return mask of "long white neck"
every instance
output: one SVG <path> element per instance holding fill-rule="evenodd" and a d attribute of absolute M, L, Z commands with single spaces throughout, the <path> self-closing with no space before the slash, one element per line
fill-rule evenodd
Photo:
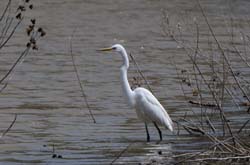
<path fill-rule="evenodd" d="M 127 71 L 129 67 L 129 61 L 128 56 L 125 49 L 124 49 L 119 53 L 121 53 L 123 60 L 123 64 L 120 69 L 120 75 L 122 86 L 123 92 L 125 96 L 128 101 L 128 103 L 132 108 L 135 104 L 134 97 L 134 92 L 132 91 L 128 81 L 127 75 Z"/>

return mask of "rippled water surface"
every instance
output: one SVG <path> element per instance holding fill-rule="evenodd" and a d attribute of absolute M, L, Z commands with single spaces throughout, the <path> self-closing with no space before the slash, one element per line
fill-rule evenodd
<path fill-rule="evenodd" d="M 152 142 L 146 144 L 146 136 L 144 126 L 137 118 L 134 110 L 129 108 L 122 96 L 119 78 L 119 67 L 121 63 L 120 57 L 114 53 L 104 53 L 96 52 L 96 49 L 120 42 L 136 59 L 143 73 L 147 78 L 154 93 L 167 110 L 171 117 L 175 120 L 186 113 L 190 113 L 187 107 L 187 103 L 183 96 L 175 68 L 170 58 L 180 66 L 184 67 L 190 62 L 185 52 L 179 48 L 177 44 L 169 38 L 162 35 L 162 12 L 166 11 L 172 20 L 172 24 L 177 26 L 178 22 L 188 25 L 193 23 L 194 19 L 200 20 L 201 33 L 208 33 L 205 23 L 198 8 L 196 1 L 172 0 L 74 0 L 33 0 L 34 8 L 32 12 L 27 13 L 27 18 L 19 28 L 23 29 L 28 23 L 29 18 L 36 18 L 38 24 L 46 30 L 47 36 L 39 41 L 39 50 L 30 52 L 21 65 L 17 67 L 8 85 L 0 96 L 0 130 L 5 130 L 14 118 L 14 114 L 18 114 L 16 122 L 10 132 L 0 140 L 1 147 L 0 156 L 0 162 L 11 164 L 19 163 L 28 164 L 110 164 L 122 150 L 130 146 L 115 163 L 145 163 L 154 160 L 163 159 L 166 164 L 175 161 L 172 155 L 189 151 L 195 151 L 206 147 L 209 142 L 204 138 L 193 136 L 182 130 L 179 136 L 166 130 L 163 131 L 163 142 L 156 144 L 159 137 L 153 125 L 149 126 Z M 236 22 L 245 21 L 249 14 L 249 1 L 213 1 L 201 1 L 218 36 L 223 40 L 228 38 L 224 22 L 228 20 L 228 13 L 233 11 Z M 24 30 L 19 30 L 14 40 L 10 41 L 9 46 L 3 49 L 1 53 L 1 74 L 5 73 L 24 48 L 22 42 L 27 40 Z M 70 54 L 70 40 L 72 35 L 72 49 L 82 84 L 89 103 L 97 122 L 93 123 L 82 96 L 74 70 Z M 189 33 L 183 34 L 182 38 L 195 46 L 195 25 L 194 28 L 186 29 Z M 132 63 L 128 74 L 130 80 L 138 74 Z M 62 155 L 62 159 L 52 157 L 53 147 L 56 154 Z M 205 37 L 201 44 L 207 42 Z"/>

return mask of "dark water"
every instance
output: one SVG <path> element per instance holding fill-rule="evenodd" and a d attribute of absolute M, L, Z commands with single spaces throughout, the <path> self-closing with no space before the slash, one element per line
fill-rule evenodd
<path fill-rule="evenodd" d="M 159 137 L 155 129 L 151 124 L 150 129 L 152 142 L 146 143 L 146 136 L 143 123 L 137 120 L 135 111 L 129 108 L 123 99 L 119 79 L 119 67 L 121 63 L 121 59 L 113 53 L 103 54 L 94 50 L 116 43 L 121 43 L 134 55 L 156 96 L 166 108 L 171 117 L 176 120 L 186 113 L 191 113 L 181 90 L 179 80 L 174 66 L 172 65 L 173 61 L 181 68 L 188 67 L 190 62 L 187 55 L 174 41 L 162 35 L 162 10 L 166 11 L 171 19 L 173 27 L 179 23 L 185 32 L 182 37 L 185 41 L 189 42 L 191 46 L 195 45 L 195 31 L 194 19 L 198 22 L 204 35 L 209 33 L 196 2 L 180 0 L 176 1 L 166 0 L 107 0 L 103 1 L 97 0 L 42 0 L 33 0 L 34 10 L 27 13 L 27 20 L 21 25 L 20 29 L 26 26 L 31 18 L 37 18 L 37 23 L 47 31 L 47 36 L 38 42 L 39 50 L 31 52 L 13 74 L 8 86 L 0 95 L 0 105 L 1 115 L 0 122 L 1 130 L 5 130 L 13 119 L 15 113 L 19 114 L 14 126 L 6 136 L 0 139 L 1 148 L 0 155 L 0 162 L 7 164 L 107 164 L 111 163 L 119 153 L 129 145 L 128 150 L 115 162 L 121 164 L 125 163 L 146 163 L 155 160 L 162 160 L 166 163 L 175 162 L 173 154 L 198 151 L 206 147 L 209 143 L 206 139 L 190 135 L 182 129 L 179 136 L 166 130 L 163 131 L 163 140 L 160 144 L 156 143 Z M 247 24 L 250 3 L 243 1 L 201 1 L 219 38 L 226 41 L 230 38 L 225 24 L 229 23 L 231 13 L 238 24 Z M 24 48 L 22 41 L 27 39 L 21 29 L 17 34 L 15 40 L 10 42 L 11 49 L 6 47 L 1 53 L 1 67 L 6 71 Z M 70 53 L 70 40 L 74 31 L 74 35 L 72 39 L 73 50 L 81 80 L 91 108 L 96 119 L 97 123 L 93 123 L 82 97 L 72 64 Z M 137 76 L 135 67 L 131 64 L 129 72 L 129 77 Z M 53 145 L 56 154 L 62 155 L 63 159 L 52 158 Z M 201 47 L 206 50 L 206 37 L 201 42 Z M 245 117 L 241 116 L 240 120 L 244 121 Z M 158 151 L 162 151 L 162 155 L 159 155 Z"/>

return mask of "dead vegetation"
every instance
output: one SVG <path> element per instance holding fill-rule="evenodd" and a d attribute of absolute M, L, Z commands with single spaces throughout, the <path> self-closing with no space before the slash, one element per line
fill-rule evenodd
<path fill-rule="evenodd" d="M 249 136 L 247 132 L 249 127 L 249 120 L 245 118 L 244 121 L 237 119 L 238 112 L 249 117 L 250 102 L 249 93 L 249 78 L 246 71 L 250 69 L 249 64 L 249 36 L 246 31 L 241 30 L 244 28 L 236 29 L 233 17 L 225 18 L 227 37 L 223 37 L 217 35 L 209 21 L 210 20 L 202 6 L 201 2 L 197 0 L 197 4 L 200 14 L 199 22 L 194 18 L 192 25 L 183 25 L 181 22 L 174 26 L 171 21 L 171 18 L 165 10 L 162 11 L 162 22 L 161 24 L 163 36 L 175 43 L 187 55 L 189 63 L 186 68 L 180 67 L 173 59 L 172 62 L 178 76 L 182 92 L 186 100 L 187 106 L 191 113 L 192 121 L 188 114 L 178 118 L 177 121 L 178 128 L 182 128 L 189 134 L 197 136 L 203 136 L 207 138 L 211 141 L 210 147 L 206 150 L 200 152 L 181 154 L 173 157 L 177 160 L 176 164 L 191 162 L 202 163 L 213 163 L 218 161 L 227 163 L 238 162 L 249 162 L 250 153 L 248 141 L 243 140 Z M 193 34 L 192 38 L 194 42 L 184 40 L 183 36 L 188 33 L 183 26 L 192 26 Z M 231 123 L 238 123 L 238 127 Z M 244 73 L 239 67 L 245 69 Z"/>
<path fill-rule="evenodd" d="M 11 49 L 11 46 L 8 45 L 9 43 L 15 36 L 21 23 L 26 19 L 25 14 L 26 12 L 30 12 L 33 8 L 33 3 L 29 0 L 22 0 L 18 6 L 16 4 L 16 2 L 12 2 L 12 0 L 8 0 L 5 6 L 3 11 L 0 16 L 0 52 L 2 52 L 4 48 L 5 49 Z M 2 92 L 8 86 L 8 82 L 10 81 L 13 74 L 18 65 L 22 63 L 24 59 L 28 54 L 31 50 L 38 50 L 38 47 L 37 42 L 40 38 L 45 36 L 47 34 L 46 33 L 43 28 L 39 27 L 37 27 L 36 19 L 34 18 L 30 19 L 30 23 L 26 28 L 26 35 L 27 35 L 29 39 L 28 40 L 23 46 L 24 49 L 20 54 L 12 63 L 12 64 L 5 74 L 1 75 L 0 82 L 1 87 L 0 88 L 0 92 Z M 15 123 L 17 118 L 17 114 L 15 114 L 14 119 L 8 128 L 4 131 L 3 132 L 1 137 L 5 136 L 8 133 Z M 16 6 L 16 10 L 13 10 L 13 6 Z"/>

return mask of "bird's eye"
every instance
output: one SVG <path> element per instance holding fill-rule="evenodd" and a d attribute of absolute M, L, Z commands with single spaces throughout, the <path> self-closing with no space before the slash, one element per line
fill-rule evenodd
<path fill-rule="evenodd" d="M 116 47 L 112 47 L 113 50 L 116 50 Z"/>

